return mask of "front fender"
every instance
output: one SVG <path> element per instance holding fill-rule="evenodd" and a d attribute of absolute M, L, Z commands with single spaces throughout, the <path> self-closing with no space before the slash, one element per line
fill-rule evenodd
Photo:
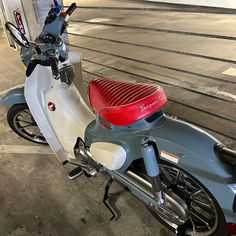
<path fill-rule="evenodd" d="M 0 105 L 8 106 L 12 105 L 17 104 L 27 103 L 26 102 L 24 94 L 24 87 L 20 88 L 17 88 L 13 89 L 8 92 L 2 97 L 0 99 Z"/>
<path fill-rule="evenodd" d="M 188 123 L 167 117 L 167 120 L 163 126 L 155 128 L 151 131 L 151 135 L 158 148 L 160 158 L 164 160 L 172 163 L 178 166 L 192 175 L 196 178 L 211 192 L 218 202 L 224 212 L 227 222 L 236 222 L 236 214 L 234 214 L 233 205 L 235 204 L 236 188 L 236 180 L 235 175 L 229 166 L 224 165 L 215 154 L 214 149 L 215 144 L 220 142 L 216 139 L 204 131 Z"/>

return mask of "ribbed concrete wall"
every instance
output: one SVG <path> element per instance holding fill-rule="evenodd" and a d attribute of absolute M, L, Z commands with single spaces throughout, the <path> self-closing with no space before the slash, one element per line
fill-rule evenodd
<path fill-rule="evenodd" d="M 201 6 L 214 7 L 227 8 L 236 9 L 236 1 L 234 0 L 146 0 L 148 1 L 155 2 L 159 2 L 172 3 L 179 4 L 196 5 Z"/>

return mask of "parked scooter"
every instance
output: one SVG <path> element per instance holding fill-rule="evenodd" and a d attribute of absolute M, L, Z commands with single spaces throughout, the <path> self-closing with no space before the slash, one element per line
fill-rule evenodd
<path fill-rule="evenodd" d="M 68 175 L 72 180 L 84 173 L 88 176 L 96 176 L 98 171 L 108 174 L 110 178 L 105 189 L 104 202 L 112 214 L 112 219 L 117 215 L 109 203 L 108 192 L 113 180 L 117 181 L 129 189 L 132 194 L 141 200 L 160 221 L 175 231 L 177 235 L 220 236 L 226 235 L 226 227 L 233 234 L 236 230 L 236 152 L 227 148 L 216 139 L 204 131 L 188 123 L 166 116 L 161 109 L 168 102 L 165 93 L 161 86 L 145 83 L 135 83 L 116 81 L 102 78 L 91 81 L 89 85 L 89 97 L 90 105 L 88 105 L 82 91 L 81 54 L 68 52 L 61 37 L 67 25 L 68 19 L 77 6 L 73 3 L 66 12 L 60 11 L 47 21 L 45 26 L 40 34 L 38 43 L 29 42 L 13 24 L 7 23 L 6 28 L 22 48 L 22 61 L 29 61 L 26 72 L 27 77 L 24 89 L 24 95 L 19 91 L 19 96 L 26 110 L 21 109 L 23 113 L 33 115 L 28 124 L 37 124 L 46 140 L 62 164 L 71 163 L 77 167 Z M 20 123 L 22 115 L 15 115 L 15 125 Z"/>

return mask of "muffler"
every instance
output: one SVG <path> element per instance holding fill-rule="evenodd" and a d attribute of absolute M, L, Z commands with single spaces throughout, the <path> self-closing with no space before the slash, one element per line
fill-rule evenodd
<path fill-rule="evenodd" d="M 188 208 L 185 202 L 179 197 L 174 193 L 168 189 L 163 188 L 163 193 L 164 203 L 161 203 L 156 200 L 153 194 L 152 185 L 146 180 L 142 178 L 133 172 L 132 171 L 128 171 L 124 173 L 114 172 L 116 171 L 111 171 L 106 169 L 105 172 L 107 173 L 120 183 L 128 188 L 130 192 L 143 202 L 163 219 L 177 226 L 182 225 L 188 220 L 189 216 Z"/>

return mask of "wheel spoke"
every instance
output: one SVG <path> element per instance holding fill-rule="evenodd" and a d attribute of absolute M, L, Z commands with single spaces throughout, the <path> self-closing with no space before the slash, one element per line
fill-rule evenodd
<path fill-rule="evenodd" d="M 28 127 L 32 127 L 35 126 L 31 124 L 29 125 L 25 125 L 20 127 L 20 130 L 24 129 Z"/>
<path fill-rule="evenodd" d="M 163 174 L 164 174 L 165 179 L 170 183 L 168 184 L 171 184 L 173 180 L 173 179 L 168 172 L 167 170 L 166 172 L 166 169 L 162 167 L 161 169 Z"/>
<path fill-rule="evenodd" d="M 207 207 L 208 209 L 212 209 L 211 205 L 210 204 L 210 203 L 205 202 L 201 200 L 194 198 L 193 197 L 192 201 L 197 204 L 204 207 Z"/>
<path fill-rule="evenodd" d="M 177 185 L 179 181 L 181 173 L 179 172 L 181 171 L 178 171 L 176 176 L 174 184 Z"/>
<path fill-rule="evenodd" d="M 36 139 L 41 135 L 42 137 L 42 135 L 41 131 L 37 133 L 34 138 Z"/>
<path fill-rule="evenodd" d="M 24 110 L 23 112 L 31 116 L 33 115 L 28 111 Z"/>
<path fill-rule="evenodd" d="M 200 189 L 194 192 L 194 193 L 190 195 L 190 198 L 192 198 L 192 197 L 197 195 L 202 192 L 202 189 Z"/>
<path fill-rule="evenodd" d="M 192 182 L 189 181 L 189 177 L 188 179 L 184 178 L 185 185 L 190 189 L 193 191 L 190 191 L 194 193 L 200 190 L 200 188 L 196 186 L 194 186 Z"/>
<path fill-rule="evenodd" d="M 209 230 L 212 228 L 210 227 L 208 222 L 200 216 L 199 217 L 199 213 L 198 215 L 195 211 L 194 213 L 191 209 L 191 211 L 188 211 L 193 215 L 199 220 L 206 225 Z"/>
<path fill-rule="evenodd" d="M 191 222 L 193 228 L 193 232 L 196 232 L 196 226 L 191 216 L 189 216 L 189 218 Z"/>
<path fill-rule="evenodd" d="M 18 123 L 19 121 L 25 123 L 34 125 L 33 124 L 35 123 L 27 121 L 19 119 L 17 119 Z"/>

